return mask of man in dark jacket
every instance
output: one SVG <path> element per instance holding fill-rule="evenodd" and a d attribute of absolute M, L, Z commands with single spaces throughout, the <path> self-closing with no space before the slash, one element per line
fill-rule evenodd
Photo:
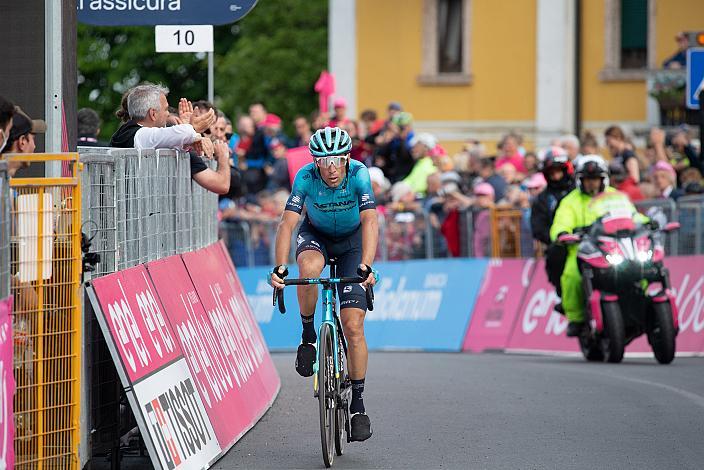
<path fill-rule="evenodd" d="M 556 288 L 557 294 L 561 296 L 560 278 L 564 268 L 567 252 L 564 246 L 550 243 L 550 230 L 556 210 L 561 200 L 575 188 L 574 177 L 574 168 L 565 151 L 558 147 L 552 147 L 545 155 L 541 170 L 547 182 L 547 187 L 535 199 L 532 205 L 531 216 L 531 227 L 534 238 L 545 245 L 546 270 L 550 283 Z M 559 304 L 556 309 L 560 310 Z"/>

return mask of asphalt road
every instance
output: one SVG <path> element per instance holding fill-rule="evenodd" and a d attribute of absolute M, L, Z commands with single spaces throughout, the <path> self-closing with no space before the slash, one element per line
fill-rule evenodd
<path fill-rule="evenodd" d="M 348 444 L 344 456 L 335 458 L 334 468 L 463 469 L 704 469 L 704 358 L 678 358 L 669 366 L 657 365 L 653 359 L 627 359 L 621 364 L 587 363 L 579 358 L 490 354 L 371 353 L 364 401 L 375 432 L 368 442 Z M 274 360 L 283 381 L 279 397 L 263 419 L 214 466 L 218 469 L 323 469 L 316 400 L 312 397 L 312 380 L 299 377 L 293 369 L 294 354 L 274 354 Z"/>

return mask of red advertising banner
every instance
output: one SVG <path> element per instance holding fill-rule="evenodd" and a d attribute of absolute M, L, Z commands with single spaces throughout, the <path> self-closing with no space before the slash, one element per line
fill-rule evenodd
<path fill-rule="evenodd" d="M 14 425 L 13 400 L 16 386 L 13 371 L 13 345 L 11 311 L 12 313 L 12 297 L 0 300 L 0 469 L 9 469 L 14 468 L 15 459 L 14 452 Z"/>
<path fill-rule="evenodd" d="M 181 350 L 177 344 L 173 330 L 159 301 L 146 269 L 142 265 L 96 279 L 92 283 L 111 335 L 115 340 L 116 348 L 129 379 L 132 383 L 164 367 L 181 356 Z"/>
<path fill-rule="evenodd" d="M 489 349 L 502 349 L 506 347 L 514 325 L 524 292 L 530 280 L 535 267 L 535 260 L 503 259 L 495 259 L 490 261 L 472 314 L 471 321 L 462 349 L 466 351 L 479 352 Z"/>
<path fill-rule="evenodd" d="M 203 330 L 196 331 L 192 336 L 195 343 L 206 341 L 210 344 L 210 357 L 200 354 L 201 364 L 207 364 L 207 360 L 217 360 L 219 364 L 216 378 L 220 381 L 221 396 L 220 400 L 212 384 L 208 386 L 213 426 L 223 447 L 234 442 L 256 422 L 273 401 L 280 387 L 280 381 L 258 326 L 250 310 L 243 290 L 229 260 L 218 243 L 203 249 L 181 255 L 200 302 L 197 307 L 191 300 L 193 324 Z M 150 265 L 150 271 L 158 278 L 169 269 L 163 267 L 157 268 L 158 274 Z M 182 315 L 180 324 L 183 331 L 183 322 L 189 315 Z M 195 311 L 204 312 L 199 319 Z M 206 327 L 206 320 L 210 322 L 210 332 Z M 168 280 L 159 278 L 159 285 Z"/>

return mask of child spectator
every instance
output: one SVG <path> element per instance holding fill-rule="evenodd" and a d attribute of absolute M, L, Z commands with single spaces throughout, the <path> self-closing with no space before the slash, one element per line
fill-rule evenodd
<path fill-rule="evenodd" d="M 491 230 L 490 209 L 494 207 L 495 194 L 494 189 L 489 183 L 480 183 L 474 189 L 474 194 L 476 198 L 473 208 L 474 210 L 474 228 L 473 251 L 475 257 L 485 257 L 490 255 Z"/>

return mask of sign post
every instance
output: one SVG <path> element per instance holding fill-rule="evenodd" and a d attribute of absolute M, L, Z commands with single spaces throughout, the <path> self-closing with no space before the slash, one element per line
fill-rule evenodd
<path fill-rule="evenodd" d="M 701 142 L 704 142 L 704 106 L 701 104 L 704 99 L 704 48 L 700 47 L 698 48 L 689 48 L 687 51 L 687 71 L 686 94 L 687 103 L 686 104 L 689 109 L 699 109 L 699 137 Z M 704 145 L 700 145 L 700 158 L 704 158 Z"/>
<path fill-rule="evenodd" d="M 687 106 L 690 109 L 700 109 L 701 105 L 700 98 L 700 94 L 704 89 L 704 48 L 691 48 L 687 50 L 687 80 L 686 84 Z"/>

